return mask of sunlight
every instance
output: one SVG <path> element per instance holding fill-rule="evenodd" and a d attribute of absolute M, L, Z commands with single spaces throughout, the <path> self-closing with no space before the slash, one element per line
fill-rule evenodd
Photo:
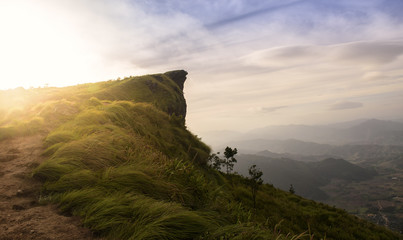
<path fill-rule="evenodd" d="M 0 89 L 4 89 L 13 88 L 21 86 L 25 88 L 43 86 L 50 83 L 56 78 L 58 86 L 68 85 L 74 75 L 84 79 L 89 76 L 88 65 L 97 61 L 96 56 L 90 53 L 87 42 L 80 38 L 79 34 L 75 32 L 74 26 L 64 18 L 60 16 L 61 13 L 37 4 L 21 3 L 17 1 L 1 3 L 0 14 L 0 28 L 2 32 L 2 38 L 0 44 L 0 64 L 1 68 L 0 79 Z"/>

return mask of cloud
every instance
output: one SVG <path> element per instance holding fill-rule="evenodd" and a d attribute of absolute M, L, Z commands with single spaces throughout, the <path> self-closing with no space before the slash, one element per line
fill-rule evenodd
<path fill-rule="evenodd" d="M 257 113 L 271 113 L 276 111 L 280 109 L 286 108 L 289 106 L 276 106 L 272 107 L 253 107 L 248 109 L 249 111 Z"/>
<path fill-rule="evenodd" d="M 162 71 L 181 66 L 190 55 L 199 53 L 217 44 L 213 37 L 203 26 L 201 21 L 183 11 L 179 11 L 171 6 L 163 9 L 157 4 L 152 1 L 133 1 L 125 0 L 113 1 L 109 0 L 91 1 L 70 1 L 62 0 L 60 1 L 46 3 L 49 12 L 54 12 L 62 18 L 67 19 L 74 30 L 73 35 L 79 36 L 82 41 L 87 43 L 86 49 L 95 52 L 107 69 L 112 65 L 131 65 L 132 70 L 141 69 L 151 71 Z M 46 0 L 37 0 L 45 5 Z M 169 1 L 165 1 L 165 6 L 169 6 Z"/>
<path fill-rule="evenodd" d="M 340 102 L 330 106 L 330 110 L 337 110 L 352 109 L 359 108 L 363 107 L 363 104 L 359 102 L 355 102 L 343 101 L 345 102 Z"/>
<path fill-rule="evenodd" d="M 272 48 L 263 50 L 259 50 L 242 57 L 242 59 L 247 66 L 253 65 L 258 67 L 269 68 L 281 68 L 285 67 L 289 68 L 301 65 L 303 66 L 308 65 L 321 64 L 325 63 L 337 65 L 342 65 L 357 64 L 359 66 L 365 66 L 384 65 L 392 62 L 398 59 L 403 53 L 403 41 L 363 41 L 361 42 L 355 42 L 332 45 L 318 46 L 311 45 L 311 46 L 298 45 Z"/>
<path fill-rule="evenodd" d="M 249 12 L 243 13 L 229 17 L 230 18 L 219 19 L 221 20 L 205 25 L 209 29 L 213 29 L 221 27 L 227 25 L 247 20 L 251 18 L 257 17 L 260 15 L 266 14 L 270 12 L 272 12 L 295 5 L 304 1 L 298 0 L 296 1 L 286 2 L 285 4 L 277 5 L 264 6 L 262 7 Z"/>
<path fill-rule="evenodd" d="M 293 67 L 298 65 L 311 64 L 317 62 L 324 57 L 321 49 L 324 47 L 312 46 L 286 46 L 284 47 L 279 47 L 256 51 L 245 56 L 241 58 L 247 66 L 255 66 L 265 68 L 274 68 Z"/>
<path fill-rule="evenodd" d="M 386 64 L 392 62 L 398 58 L 399 56 L 403 54 L 403 43 L 401 40 L 395 42 L 390 41 L 364 42 L 356 42 L 345 44 L 331 46 L 332 48 L 331 53 L 336 60 L 343 62 L 357 63 L 369 65 L 379 65 Z"/>
<path fill-rule="evenodd" d="M 379 71 L 368 71 L 363 74 L 362 79 L 368 81 L 378 81 L 385 80 L 389 79 L 389 76 L 388 76 L 383 73 Z"/>

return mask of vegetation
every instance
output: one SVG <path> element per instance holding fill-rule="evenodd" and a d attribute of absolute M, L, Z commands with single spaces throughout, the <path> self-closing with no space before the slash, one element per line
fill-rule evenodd
<path fill-rule="evenodd" d="M 213 168 L 219 171 L 220 171 L 223 166 L 226 170 L 227 175 L 228 174 L 232 172 L 233 170 L 234 165 L 237 161 L 234 156 L 238 153 L 236 148 L 233 149 L 227 146 L 225 149 L 224 154 L 224 158 L 219 158 L 220 152 L 214 153 L 209 156 L 208 160 Z"/>
<path fill-rule="evenodd" d="M 238 162 L 237 161 L 234 157 L 237 153 L 237 149 L 235 148 L 233 149 L 227 146 L 225 149 L 224 154 L 225 158 L 223 162 L 223 163 L 226 168 L 226 173 L 228 174 L 233 171 L 234 163 Z"/>
<path fill-rule="evenodd" d="M 186 104 L 183 97 L 183 84 L 186 74 L 183 70 L 161 74 L 126 78 L 121 80 L 81 85 L 65 88 L 48 88 L 24 90 L 20 100 L 8 103 L 15 106 L 2 109 L 0 139 L 33 134 L 43 134 L 46 160 L 34 170 L 33 176 L 44 183 L 40 197 L 41 203 L 56 202 L 62 211 L 80 217 L 84 225 L 90 228 L 95 234 L 110 239 L 400 239 L 400 235 L 348 214 L 343 210 L 317 203 L 275 188 L 267 184 L 262 184 L 253 199 L 249 180 L 236 174 L 224 174 L 207 165 L 211 149 L 185 128 Z M 225 165 L 230 173 L 238 150 L 229 148 L 225 157 L 229 165 Z"/>
<path fill-rule="evenodd" d="M 214 153 L 209 156 L 208 161 L 213 168 L 214 169 L 219 171 L 220 169 L 221 171 L 221 166 L 223 161 L 219 156 L 220 152 L 216 152 L 218 153 Z"/>
<path fill-rule="evenodd" d="M 260 186 L 261 184 L 262 186 L 263 181 L 261 177 L 262 177 L 263 173 L 261 170 L 256 168 L 256 165 L 253 165 L 249 168 L 250 184 L 252 192 L 253 204 L 254 209 L 256 209 L 256 198 L 257 192 Z"/>
<path fill-rule="evenodd" d="M 295 190 L 293 185 L 291 183 L 290 186 L 289 191 L 291 194 L 295 194 Z"/>

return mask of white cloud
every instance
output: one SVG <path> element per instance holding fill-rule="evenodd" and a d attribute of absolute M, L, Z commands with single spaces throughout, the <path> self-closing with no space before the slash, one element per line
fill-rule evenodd
<path fill-rule="evenodd" d="M 283 47 L 277 47 L 263 50 L 259 50 L 249 54 L 241 58 L 247 66 L 256 66 L 258 67 L 275 69 L 282 68 L 291 68 L 299 65 L 312 64 L 318 63 L 321 60 L 326 57 L 326 53 L 324 53 L 324 47 L 312 46 L 285 46 Z"/>
<path fill-rule="evenodd" d="M 247 55 L 242 58 L 246 65 L 252 65 L 260 67 L 277 69 L 278 68 L 292 68 L 296 66 L 302 66 L 320 64 L 324 63 L 337 65 L 344 64 L 355 64 L 355 66 L 371 66 L 384 65 L 392 62 L 398 59 L 399 56 L 403 55 L 403 41 L 375 41 L 371 42 L 364 41 L 360 42 L 355 42 L 332 45 L 312 46 L 291 46 L 279 47 L 256 51 Z"/>

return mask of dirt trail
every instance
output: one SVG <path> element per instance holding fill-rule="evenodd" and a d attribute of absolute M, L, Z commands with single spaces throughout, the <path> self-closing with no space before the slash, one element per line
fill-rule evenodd
<path fill-rule="evenodd" d="M 39 191 L 41 183 L 31 178 L 30 174 L 33 168 L 39 165 L 43 158 L 41 157 L 43 136 L 31 136 L 29 137 L 22 137 L 0 142 L 0 240 L 16 240 L 39 239 L 43 240 L 58 239 L 94 239 L 90 231 L 82 227 L 80 221 L 76 218 L 61 216 L 55 206 L 49 205 L 41 205 L 38 203 Z"/>
<path fill-rule="evenodd" d="M 383 208 L 380 201 L 379 200 L 377 201 L 378 207 L 378 212 L 380 216 L 383 221 L 383 223 L 378 221 L 379 226 L 380 225 L 384 225 L 385 227 L 389 227 L 389 220 L 386 215 L 382 213 Z"/>

